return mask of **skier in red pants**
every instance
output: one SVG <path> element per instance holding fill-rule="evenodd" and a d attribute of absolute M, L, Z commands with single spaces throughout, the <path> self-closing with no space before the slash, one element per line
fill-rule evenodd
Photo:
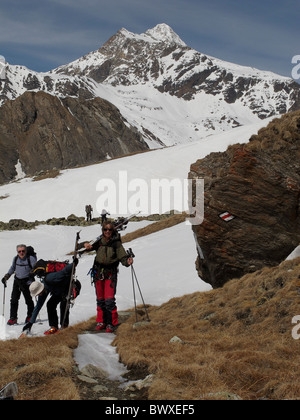
<path fill-rule="evenodd" d="M 113 332 L 118 323 L 118 316 L 115 297 L 116 291 L 118 270 L 118 266 L 120 262 L 125 266 L 129 267 L 133 263 L 133 259 L 128 256 L 121 242 L 120 236 L 115 229 L 112 223 L 108 222 L 104 222 L 102 226 L 102 237 L 92 245 L 86 241 L 83 246 L 88 250 L 95 250 L 96 254 L 92 274 L 95 285 L 97 301 L 97 330 L 105 329 L 106 332 Z"/>

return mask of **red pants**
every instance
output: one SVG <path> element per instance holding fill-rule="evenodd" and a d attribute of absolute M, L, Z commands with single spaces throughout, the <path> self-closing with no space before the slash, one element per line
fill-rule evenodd
<path fill-rule="evenodd" d="M 118 316 L 115 297 L 116 289 L 116 282 L 112 282 L 111 279 L 106 279 L 102 280 L 96 280 L 95 285 L 97 301 L 97 323 L 102 323 L 106 325 L 111 325 L 116 326 L 118 323 Z"/>

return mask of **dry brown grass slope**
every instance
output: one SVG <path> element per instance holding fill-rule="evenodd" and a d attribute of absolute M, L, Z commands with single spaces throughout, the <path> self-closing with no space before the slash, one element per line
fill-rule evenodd
<path fill-rule="evenodd" d="M 296 284 L 300 274 L 300 258 L 292 261 L 287 261 L 274 268 L 266 268 L 237 280 L 232 280 L 221 289 L 175 298 L 159 307 L 149 308 L 151 323 L 134 330 L 131 319 L 119 328 L 115 342 L 122 361 L 129 366 L 134 365 L 147 366 L 149 371 L 155 374 L 155 380 L 149 391 L 149 399 L 221 399 L 236 395 L 244 399 L 291 399 L 300 398 L 300 376 L 299 367 L 300 359 L 299 342 L 292 337 L 292 318 L 300 313 L 299 303 L 300 297 L 297 291 Z M 183 343 L 169 343 L 170 339 L 175 335 L 182 339 Z"/>
<path fill-rule="evenodd" d="M 80 399 L 78 392 L 75 385 L 72 380 L 73 367 L 74 363 L 73 358 L 73 351 L 78 345 L 77 335 L 89 328 L 90 321 L 67 329 L 56 335 L 47 337 L 40 337 L 24 338 L 17 340 L 0 341 L 0 388 L 9 382 L 13 381 L 17 383 L 19 392 L 16 399 L 21 400 L 75 400 Z"/>

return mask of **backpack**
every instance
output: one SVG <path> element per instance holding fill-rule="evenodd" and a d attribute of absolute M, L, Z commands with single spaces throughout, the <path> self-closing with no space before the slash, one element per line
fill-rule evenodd
<path fill-rule="evenodd" d="M 81 283 L 80 281 L 76 279 L 74 283 L 72 291 L 72 295 L 73 299 L 75 299 L 79 296 L 81 289 Z"/>
<path fill-rule="evenodd" d="M 28 246 L 26 247 L 27 251 L 26 255 L 28 266 L 29 264 L 30 269 L 32 269 L 33 268 L 30 260 L 30 256 L 32 256 L 36 258 L 37 260 L 37 255 L 33 247 L 32 246 Z M 18 256 L 17 254 L 14 258 L 13 263 L 14 272 L 16 269 L 16 263 Z"/>
<path fill-rule="evenodd" d="M 69 261 L 68 260 L 64 261 L 63 262 L 50 260 L 46 261 L 41 259 L 36 263 L 32 270 L 32 275 L 37 275 L 38 277 L 42 277 L 46 276 L 46 274 L 55 272 L 63 270 L 69 263 Z"/>
<path fill-rule="evenodd" d="M 53 273 L 58 272 L 64 269 L 69 263 L 68 261 L 58 262 L 60 261 L 47 261 L 46 264 L 46 272 L 44 275 Z M 76 279 L 77 280 L 73 280 L 72 285 L 71 294 L 70 298 L 73 300 L 77 298 L 79 296 L 81 289 L 81 285 L 80 281 Z M 56 285 L 60 288 L 62 287 L 61 285 L 62 279 L 58 277 L 59 278 L 52 277 L 50 281 L 49 275 L 45 277 L 45 282 L 48 286 L 52 287 Z M 71 278 L 71 274 L 70 272 L 70 276 Z M 63 284 L 65 284 L 64 281 Z"/>
<path fill-rule="evenodd" d="M 33 247 L 31 246 L 27 246 L 27 255 L 28 257 L 32 256 L 36 258 L 37 258 L 37 255 Z"/>
<path fill-rule="evenodd" d="M 58 261 L 48 261 L 46 267 L 46 273 L 57 272 L 62 270 L 69 264 L 69 260 L 68 262 L 67 260 L 62 262 Z"/>

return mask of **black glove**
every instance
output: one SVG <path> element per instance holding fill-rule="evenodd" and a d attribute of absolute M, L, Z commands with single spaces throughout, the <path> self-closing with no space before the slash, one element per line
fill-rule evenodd
<path fill-rule="evenodd" d="M 30 332 L 31 329 L 33 324 L 31 322 L 27 322 L 23 328 L 22 332 L 23 330 L 23 332 L 27 330 Z"/>
<path fill-rule="evenodd" d="M 11 275 L 7 274 L 1 279 L 3 280 L 1 280 L 4 285 L 5 288 L 7 286 L 6 283 L 10 276 Z"/>
<path fill-rule="evenodd" d="M 77 257 L 73 257 L 73 260 L 75 267 L 77 266 L 79 261 Z"/>

